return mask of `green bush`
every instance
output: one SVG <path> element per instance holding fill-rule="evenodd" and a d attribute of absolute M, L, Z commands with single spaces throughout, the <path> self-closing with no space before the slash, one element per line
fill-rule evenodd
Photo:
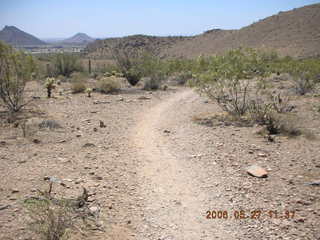
<path fill-rule="evenodd" d="M 16 51 L 11 47 L 5 44 L 0 41 L 0 98 L 3 105 L 11 112 L 17 112 L 21 110 L 28 102 L 24 102 L 24 92 L 27 80 L 32 80 L 33 73 L 37 72 L 36 71 L 36 67 L 34 61 L 32 57 L 21 52 Z"/>
<path fill-rule="evenodd" d="M 139 66 L 141 63 L 142 55 L 138 52 L 130 53 L 126 51 L 119 48 L 114 48 L 112 52 L 113 58 L 115 59 L 117 66 L 119 70 L 131 85 L 134 86 L 140 81 L 143 75 Z"/>
<path fill-rule="evenodd" d="M 73 72 L 82 71 L 82 67 L 77 56 L 71 54 L 67 54 L 63 53 L 65 54 L 59 54 L 55 55 L 51 61 L 54 68 L 54 72 L 55 76 L 62 75 L 67 77 L 71 77 L 70 76 Z"/>
<path fill-rule="evenodd" d="M 101 78 L 98 82 L 98 90 L 101 92 L 106 94 L 118 92 L 120 90 L 121 86 L 118 78 L 112 76 L 110 77 L 105 77 Z"/>

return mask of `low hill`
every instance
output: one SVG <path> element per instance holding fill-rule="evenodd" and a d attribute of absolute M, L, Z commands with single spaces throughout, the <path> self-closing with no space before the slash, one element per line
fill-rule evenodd
<path fill-rule="evenodd" d="M 84 33 L 78 33 L 73 36 L 62 41 L 63 44 L 87 44 L 91 42 L 95 41 L 95 39 L 91 37 Z"/>
<path fill-rule="evenodd" d="M 121 38 L 99 40 L 89 44 L 88 48 L 89 56 L 110 57 L 110 48 L 115 47 L 127 49 L 147 49 L 162 57 L 195 57 L 201 54 L 206 55 L 219 54 L 231 49 L 241 47 L 246 47 L 275 50 L 282 55 L 287 55 L 295 57 L 303 57 L 320 56 L 320 4 L 315 4 L 285 12 L 281 12 L 277 14 L 259 21 L 241 29 L 237 30 L 228 30 L 214 29 L 193 37 L 159 37 L 138 35 Z"/>
<path fill-rule="evenodd" d="M 91 43 L 87 46 L 87 51 L 89 52 L 89 56 L 94 57 L 108 58 L 112 58 L 111 51 L 112 48 L 118 48 L 123 49 L 129 52 L 137 49 L 150 51 L 159 56 L 163 50 L 168 48 L 174 45 L 188 40 L 193 37 L 180 37 L 182 36 L 174 37 L 160 37 L 144 35 L 132 35 L 134 36 L 129 36 L 121 38 L 109 38 L 102 40 L 96 40 L 95 42 Z"/>
<path fill-rule="evenodd" d="M 5 26 L 0 32 L 0 40 L 1 40 L 11 45 L 16 46 L 27 46 L 42 45 L 46 45 L 48 44 L 44 42 L 34 36 L 23 31 L 13 26 Z"/>

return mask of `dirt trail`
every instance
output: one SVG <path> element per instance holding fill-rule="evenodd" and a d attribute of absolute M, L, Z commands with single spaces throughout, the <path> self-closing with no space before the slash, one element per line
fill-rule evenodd
<path fill-rule="evenodd" d="M 169 138 L 170 130 L 176 127 L 184 127 L 178 119 L 189 118 L 195 107 L 193 103 L 201 98 L 190 89 L 179 91 L 170 98 L 165 100 L 142 114 L 139 122 L 134 131 L 132 139 L 139 153 L 140 164 L 138 172 L 141 188 L 141 194 L 145 202 L 145 218 L 146 224 L 139 239 L 229 239 L 230 234 L 223 230 L 220 222 L 212 223 L 205 219 L 205 213 L 209 206 L 206 205 L 208 198 L 208 194 L 201 189 L 201 182 L 199 182 L 199 176 L 205 178 L 205 173 L 199 171 L 201 170 L 186 161 L 185 156 L 177 151 L 172 151 L 171 142 Z M 185 139 L 189 136 L 183 136 Z"/>

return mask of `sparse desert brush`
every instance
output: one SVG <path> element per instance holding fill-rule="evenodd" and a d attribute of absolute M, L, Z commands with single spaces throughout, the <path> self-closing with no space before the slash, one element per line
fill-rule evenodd
<path fill-rule="evenodd" d="M 85 92 L 86 88 L 86 82 L 87 76 L 85 74 L 77 72 L 73 73 L 72 72 L 71 79 L 71 87 L 72 93 L 76 94 L 77 93 L 81 93 Z"/>
<path fill-rule="evenodd" d="M 89 208 L 88 199 L 89 195 L 86 189 L 84 189 L 83 194 L 76 198 L 54 197 L 51 193 L 53 184 L 51 181 L 48 191 L 42 191 L 38 190 L 40 196 L 31 197 L 24 200 L 24 207 L 29 218 L 28 223 L 29 229 L 33 232 L 39 235 L 40 239 L 47 240 L 52 240 L 69 239 L 71 235 L 83 230 L 89 230 L 93 227 L 97 230 L 97 220 L 99 216 Z"/>
<path fill-rule="evenodd" d="M 141 68 L 142 57 L 143 57 L 141 53 L 139 51 L 133 52 L 131 54 L 126 51 L 119 48 L 113 48 L 112 54 L 114 59 L 115 59 L 117 66 L 119 70 L 131 85 L 134 86 L 140 81 L 143 76 L 143 72 Z"/>
<path fill-rule="evenodd" d="M 288 74 L 292 77 L 290 79 L 294 85 L 294 89 L 296 93 L 300 95 L 304 95 L 315 90 L 316 85 L 319 81 L 320 63 L 320 59 L 315 58 L 313 59 L 294 59 L 289 57 L 285 57 L 270 65 L 274 72 L 276 71 L 280 75 L 281 73 Z"/>
<path fill-rule="evenodd" d="M 71 77 L 70 76 L 73 72 L 82 71 L 82 67 L 77 56 L 70 54 L 65 53 L 61 54 L 57 54 L 53 57 L 51 61 L 54 68 L 54 72 L 55 76 L 62 75 L 67 77 Z"/>
<path fill-rule="evenodd" d="M 118 78 L 117 78 L 113 76 L 109 77 L 105 77 L 101 78 L 98 82 L 98 86 L 97 87 L 99 91 L 106 94 L 118 92 L 120 90 L 121 86 Z"/>
<path fill-rule="evenodd" d="M 78 81 L 72 81 L 71 84 L 71 90 L 73 94 L 80 93 L 81 93 L 85 92 L 86 88 L 85 82 L 80 80 L 76 80 Z"/>
<path fill-rule="evenodd" d="M 32 76 L 35 71 L 35 64 L 33 58 L 21 52 L 16 51 L 11 47 L 5 44 L 0 41 L 0 96 L 1 102 L 11 113 L 18 112 L 29 102 L 24 102 L 24 92 L 27 81 L 31 80 Z"/>
<path fill-rule="evenodd" d="M 161 78 L 153 77 L 148 77 L 144 78 L 144 83 L 143 90 L 152 91 L 160 89 L 162 83 L 162 79 Z"/>
<path fill-rule="evenodd" d="M 270 134 L 283 134 L 291 136 L 300 135 L 302 130 L 295 125 L 296 120 L 294 115 L 288 114 L 294 107 L 289 104 L 289 98 L 275 91 L 273 87 L 266 79 L 273 71 L 270 65 L 272 65 L 270 61 L 274 61 L 278 64 L 279 58 L 250 49 L 240 49 L 230 51 L 224 56 L 217 56 L 206 59 L 202 58 L 198 59 L 198 69 L 206 70 L 203 72 L 198 72 L 193 84 L 198 87 L 199 91 L 206 94 L 209 98 L 213 100 L 220 106 L 222 110 L 231 115 L 234 121 L 257 123 L 257 124 L 265 126 Z"/>
<path fill-rule="evenodd" d="M 178 85 L 185 85 L 187 82 L 188 81 L 192 79 L 193 77 L 193 76 L 191 71 L 186 71 L 178 73 L 177 73 L 174 78 L 174 79 Z"/>

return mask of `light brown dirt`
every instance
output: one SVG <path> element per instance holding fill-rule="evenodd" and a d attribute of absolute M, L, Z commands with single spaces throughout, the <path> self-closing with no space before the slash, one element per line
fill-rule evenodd
<path fill-rule="evenodd" d="M 38 239 L 27 230 L 25 211 L 22 206 L 23 199 L 31 195 L 35 195 L 34 189 L 38 188 L 43 189 L 47 188 L 47 183 L 43 180 L 44 176 L 54 176 L 66 183 L 67 187 L 56 186 L 53 190 L 55 194 L 69 197 L 79 195 L 83 186 L 96 195 L 92 196 L 93 204 L 101 207 L 101 217 L 105 231 L 97 231 L 86 236 L 80 235 L 79 239 L 154 239 L 158 240 L 183 239 L 319 239 L 320 234 L 318 226 L 320 214 L 319 187 L 304 184 L 319 178 L 319 141 L 312 141 L 302 137 L 291 139 L 277 136 L 275 144 L 253 133 L 253 128 L 226 126 L 209 127 L 196 124 L 192 121 L 193 116 L 208 112 L 220 112 L 219 108 L 191 90 L 182 88 L 150 93 L 135 89 L 124 90 L 120 95 L 108 95 L 94 94 L 92 98 L 87 98 L 84 94 L 72 95 L 67 91 L 55 99 L 46 99 L 42 87 L 35 85 L 29 87 L 29 95 L 41 96 L 28 110 L 38 108 L 46 111 L 41 116 L 37 110 L 37 118 L 45 118 L 57 120 L 64 128 L 52 131 L 35 129 L 24 139 L 21 135 L 21 129 L 2 123 L 1 127 L 0 164 L 0 206 L 10 206 L 0 211 L 0 239 Z M 257 163 L 268 170 L 269 177 L 265 179 L 252 178 L 245 171 L 246 166 Z M 207 210 L 228 211 L 229 219 L 206 219 Z M 282 216 L 285 210 L 295 211 L 295 217 L 289 220 L 271 217 L 266 213 L 270 211 L 278 211 Z M 319 137 L 319 132 L 317 116 L 304 118 L 312 123 L 309 128 Z M 242 210 L 246 212 L 247 219 L 235 220 L 233 213 Z M 264 212 L 259 219 L 250 219 L 251 212 L 257 209 Z M 100 119 L 104 122 L 107 128 L 99 128 Z M 41 140 L 40 145 L 32 142 L 35 138 Z M 83 147 L 87 143 L 94 143 L 94 147 Z M 145 101 L 138 98 L 142 96 L 149 98 Z M 95 101 L 105 102 L 102 104 L 94 104 Z M 64 84 L 60 89 L 68 89 Z M 16 194 L 11 190 L 19 190 Z"/>

